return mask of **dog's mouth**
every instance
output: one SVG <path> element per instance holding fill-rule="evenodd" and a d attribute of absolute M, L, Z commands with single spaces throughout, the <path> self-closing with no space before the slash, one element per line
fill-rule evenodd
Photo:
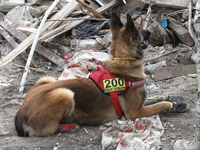
<path fill-rule="evenodd" d="M 142 50 L 143 49 L 146 49 L 148 46 L 148 42 L 144 41 L 143 41 L 141 45 Z"/>

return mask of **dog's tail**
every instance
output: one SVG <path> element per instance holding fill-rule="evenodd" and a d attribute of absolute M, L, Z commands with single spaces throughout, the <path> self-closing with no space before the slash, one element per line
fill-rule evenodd
<path fill-rule="evenodd" d="M 50 76 L 45 76 L 47 77 L 43 77 L 36 82 L 35 85 L 39 85 L 46 84 L 52 82 L 56 82 L 56 79 Z"/>
<path fill-rule="evenodd" d="M 22 116 L 18 114 L 20 112 L 18 112 L 15 117 L 15 126 L 17 133 L 18 136 L 24 137 L 28 137 L 29 135 L 29 133 L 28 132 L 24 130 L 24 125 L 27 121 L 27 119 L 26 119 Z"/>

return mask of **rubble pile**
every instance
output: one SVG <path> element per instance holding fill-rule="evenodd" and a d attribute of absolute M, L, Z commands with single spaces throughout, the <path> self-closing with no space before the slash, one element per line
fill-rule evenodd
<path fill-rule="evenodd" d="M 64 55 L 83 50 L 88 50 L 92 49 L 109 53 L 109 48 L 111 44 L 110 21 L 111 12 L 115 12 L 119 14 L 123 22 L 125 23 L 127 13 L 131 14 L 138 28 L 151 31 L 151 35 L 148 41 L 150 49 L 150 51 L 158 51 L 161 56 L 169 51 L 181 46 L 188 49 L 184 54 L 178 57 L 184 57 L 185 61 L 180 60 L 176 61 L 182 64 L 180 65 L 190 65 L 195 63 L 195 43 L 188 30 L 188 19 L 189 13 L 188 6 L 189 0 L 183 2 L 175 1 L 171 2 L 167 1 L 153 1 L 139 0 L 135 1 L 109 0 L 98 0 L 92 1 L 88 0 L 84 1 L 78 0 L 70 0 L 66 1 L 60 1 L 52 11 L 42 29 L 37 46 L 35 51 L 46 58 L 50 61 L 59 66 L 63 66 L 65 63 Z M 53 2 L 50 0 L 31 0 L 27 1 L 23 0 L 15 2 L 9 1 L 0 1 L 0 15 L 1 19 L 0 24 L 0 42 L 5 46 L 10 44 L 11 46 L 1 51 L 1 66 L 5 65 L 19 54 L 26 60 L 28 57 L 28 51 L 23 51 L 31 45 L 37 32 L 38 28 L 45 13 Z M 153 69 L 149 70 L 151 64 L 160 63 L 157 59 L 151 60 L 152 58 L 145 61 L 146 69 L 146 73 L 153 73 Z M 45 45 L 53 45 L 56 49 L 47 48 Z M 159 68 L 163 66 L 160 64 L 153 68 Z M 180 53 L 180 50 L 168 53 Z M 164 76 L 158 73 L 154 73 L 160 76 Z M 162 79 L 171 77 L 162 77 Z M 168 66 L 168 62 L 164 67 Z M 193 69 L 190 73 L 194 73 Z M 157 80 L 161 79 L 156 77 Z"/>
<path fill-rule="evenodd" d="M 129 13 L 135 21 L 135 25 L 141 30 L 149 30 L 151 35 L 147 42 L 148 46 L 144 51 L 144 60 L 145 72 L 147 75 L 146 81 L 149 97 L 180 94 L 190 103 L 192 109 L 196 107 L 195 100 L 197 91 L 196 84 L 196 77 L 197 49 L 194 41 L 189 32 L 190 26 L 193 30 L 188 18 L 195 13 L 195 6 L 192 10 L 193 14 L 189 14 L 188 7 L 190 0 L 181 1 L 177 0 L 79 0 L 60 0 L 50 13 L 42 28 L 35 50 L 37 56 L 42 56 L 31 61 L 31 70 L 29 76 L 35 77 L 34 80 L 27 81 L 26 86 L 32 86 L 35 82 L 36 78 L 38 79 L 42 76 L 55 74 L 53 72 L 62 79 L 66 79 L 66 74 L 72 78 L 77 77 L 78 73 L 69 75 L 69 71 L 74 69 L 75 60 L 81 60 L 82 67 L 78 68 L 79 74 L 86 76 L 90 71 L 96 67 L 93 63 L 96 65 L 109 58 L 110 47 L 112 35 L 110 31 L 110 19 L 112 12 L 117 13 L 125 25 L 126 21 L 126 14 Z M 26 94 L 20 95 L 18 91 L 19 85 L 19 78 L 21 79 L 25 67 L 24 63 L 28 60 L 31 47 L 44 17 L 50 7 L 56 0 L 14 0 L 0 0 L 0 68 L 7 68 L 1 70 L 0 81 L 0 97 L 2 97 L 2 112 L 0 112 L 0 121 L 1 135 L 12 135 L 17 135 L 14 130 L 13 119 L 16 111 L 12 107 L 20 107 Z M 163 148 L 167 150 L 169 145 L 172 147 L 174 141 L 180 138 L 186 133 L 188 137 L 192 137 L 191 133 L 195 127 L 196 122 L 194 116 L 194 110 L 182 115 L 182 117 L 172 117 L 174 116 L 161 117 L 166 133 L 162 139 Z M 88 142 L 92 149 L 101 146 L 96 144 L 94 139 L 97 138 L 96 143 L 100 143 L 101 133 L 97 128 L 89 129 L 89 134 L 84 130 L 87 134 L 88 141 L 81 145 L 82 135 L 85 134 L 80 134 L 80 140 L 75 140 L 75 144 L 83 148 L 80 149 L 87 149 Z M 65 141 L 74 140 L 70 134 L 67 140 L 66 136 L 58 135 L 62 137 L 64 142 L 58 144 L 66 144 L 64 148 L 72 146 Z M 23 63 L 18 63 L 7 64 L 10 62 L 18 56 L 18 54 Z M 86 54 L 91 56 L 83 59 L 80 55 Z M 196 0 L 192 0 L 193 6 L 196 4 Z M 72 68 L 66 70 L 66 64 Z M 10 118 L 6 123 L 2 125 L 7 118 Z M 57 144 L 50 147 L 58 148 Z M 90 69 L 83 67 L 84 65 L 89 66 Z M 58 67 L 60 72 L 56 72 Z M 184 130 L 179 130 L 182 126 Z M 12 100 L 8 103 L 7 99 Z M 6 125 L 11 123 L 11 126 Z"/>

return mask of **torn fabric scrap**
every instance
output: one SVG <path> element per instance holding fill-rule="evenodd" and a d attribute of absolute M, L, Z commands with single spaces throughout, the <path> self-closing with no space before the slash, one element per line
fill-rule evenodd
<path fill-rule="evenodd" d="M 105 150 L 109 150 L 113 149 L 120 150 L 157 150 L 161 148 L 161 144 L 160 139 L 164 131 L 162 124 L 158 115 L 156 115 L 149 117 L 145 117 L 134 120 L 136 121 L 126 120 L 115 120 L 113 125 L 102 133 L 102 149 Z"/>

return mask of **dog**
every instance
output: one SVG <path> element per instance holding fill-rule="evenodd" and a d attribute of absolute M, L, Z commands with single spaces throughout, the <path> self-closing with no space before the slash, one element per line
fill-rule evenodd
<path fill-rule="evenodd" d="M 112 41 L 110 53 L 113 57 L 113 58 L 106 61 L 94 71 L 89 78 L 80 78 L 67 80 L 57 81 L 52 77 L 44 77 L 38 80 L 34 86 L 29 90 L 21 107 L 15 117 L 15 126 L 18 136 L 48 136 L 56 133 L 60 122 L 71 123 L 75 123 L 85 125 L 99 125 L 105 122 L 113 120 L 124 115 L 128 119 L 133 120 L 137 118 L 150 116 L 165 111 L 170 111 L 172 108 L 172 102 L 163 101 L 152 105 L 144 106 L 144 102 L 147 96 L 147 93 L 145 83 L 145 75 L 143 65 L 142 37 L 140 32 L 137 27 L 136 28 L 130 15 L 127 15 L 127 23 L 123 25 L 118 16 L 113 13 L 111 19 L 111 23 Z M 97 85 L 96 80 L 97 75 L 92 75 L 94 72 L 98 72 L 105 78 L 101 82 L 102 85 Z M 109 78 L 114 75 L 113 79 Z"/>

